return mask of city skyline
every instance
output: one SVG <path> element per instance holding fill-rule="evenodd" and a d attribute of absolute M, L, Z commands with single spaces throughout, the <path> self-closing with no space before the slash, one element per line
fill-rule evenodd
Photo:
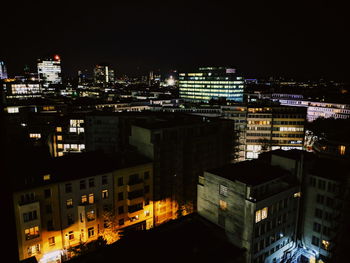
<path fill-rule="evenodd" d="M 238 69 L 239 73 L 247 77 L 257 77 L 282 76 L 299 79 L 349 80 L 345 67 L 349 54 L 347 49 L 345 9 L 341 6 L 305 4 L 301 5 L 295 4 L 284 7 L 279 5 L 255 4 L 250 6 L 242 4 L 211 4 L 204 2 L 200 4 L 179 2 L 170 7 L 152 3 L 135 5 L 121 3 L 117 5 L 90 7 L 86 5 L 73 4 L 68 8 L 57 6 L 51 10 L 44 6 L 38 6 L 32 3 L 25 4 L 16 13 L 6 12 L 5 17 L 5 28 L 11 29 L 7 34 L 8 41 L 1 43 L 1 60 L 5 61 L 10 75 L 20 74 L 23 70 L 24 65 L 30 64 L 32 71 L 37 59 L 44 57 L 48 54 L 61 54 L 63 74 L 69 76 L 76 76 L 78 70 L 91 69 L 100 62 L 109 62 L 117 74 L 143 74 L 150 70 L 159 70 L 175 69 L 186 71 L 202 66 L 232 66 Z M 27 30 L 22 29 L 25 22 Z"/>

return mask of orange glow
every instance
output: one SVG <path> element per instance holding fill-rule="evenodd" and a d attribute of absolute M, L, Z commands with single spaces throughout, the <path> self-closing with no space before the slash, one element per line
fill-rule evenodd
<path fill-rule="evenodd" d="M 59 55 L 55 55 L 54 58 L 55 60 L 59 61 L 60 60 L 60 56 Z"/>

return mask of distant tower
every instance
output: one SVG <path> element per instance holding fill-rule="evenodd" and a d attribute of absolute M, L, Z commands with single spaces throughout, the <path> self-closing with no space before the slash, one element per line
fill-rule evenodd
<path fill-rule="evenodd" d="M 37 64 L 39 80 L 42 82 L 45 87 L 49 86 L 49 84 L 60 84 L 62 83 L 61 72 L 61 61 L 59 56 L 55 55 L 53 58 L 43 59 L 39 59 Z"/>
<path fill-rule="evenodd" d="M 96 65 L 94 69 L 94 83 L 97 84 L 102 84 L 105 86 L 109 84 L 110 83 L 114 83 L 114 71 L 109 65 L 105 64 L 99 64 L 101 65 Z"/>
<path fill-rule="evenodd" d="M 6 67 L 3 61 L 0 61 L 0 79 L 4 79 L 8 78 Z"/>
<path fill-rule="evenodd" d="M 151 86 L 153 82 L 154 78 L 153 71 L 150 71 L 149 76 L 149 85 Z"/>

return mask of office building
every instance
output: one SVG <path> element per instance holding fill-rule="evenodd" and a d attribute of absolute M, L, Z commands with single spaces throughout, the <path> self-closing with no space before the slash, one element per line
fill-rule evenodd
<path fill-rule="evenodd" d="M 37 98 L 41 98 L 43 94 L 42 89 L 42 84 L 37 82 L 30 81 L 26 82 L 16 81 L 8 81 L 4 82 L 3 86 L 5 93 L 5 98 L 7 101 L 10 100 L 20 100 Z"/>
<path fill-rule="evenodd" d="M 0 80 L 2 79 L 6 79 L 8 78 L 6 66 L 4 62 L 2 61 L 0 61 Z"/>
<path fill-rule="evenodd" d="M 101 85 L 106 86 L 109 84 L 114 84 L 114 71 L 109 65 L 103 64 L 98 64 L 100 65 L 96 65 L 94 69 L 94 83 L 97 85 Z"/>
<path fill-rule="evenodd" d="M 37 65 L 38 70 L 39 80 L 43 83 L 44 87 L 48 87 L 51 84 L 60 84 L 62 83 L 61 70 L 61 61 L 59 56 L 55 55 L 53 58 L 43 59 L 39 59 Z"/>
<path fill-rule="evenodd" d="M 179 88 L 180 98 L 189 101 L 207 102 L 214 98 L 215 100 L 225 99 L 229 101 L 243 102 L 244 81 L 243 77 L 237 75 L 235 69 L 223 67 L 205 67 L 197 69 L 199 70 L 194 73 L 179 73 Z"/>
<path fill-rule="evenodd" d="M 290 258 L 295 247 L 295 236 L 298 213 L 300 187 L 291 173 L 284 169 L 256 160 L 252 160 L 229 165 L 205 171 L 203 176 L 199 177 L 198 188 L 198 213 L 205 218 L 223 228 L 231 242 L 238 247 L 246 249 L 246 262 L 253 263 L 267 263 L 280 262 L 285 259 Z"/>
<path fill-rule="evenodd" d="M 109 244 L 119 240 L 119 232 L 133 230 L 153 228 L 153 201 L 152 163 L 147 159 L 138 155 L 123 155 L 109 156 L 93 153 L 76 155 L 55 159 L 52 167 L 44 174 L 38 174 L 22 186 L 19 181 L 16 186 L 21 187 L 14 192 L 13 197 L 17 234 L 19 259 L 23 260 L 33 256 L 42 263 L 61 262 L 74 256 L 74 251 L 70 248 L 96 240 L 99 237 L 103 237 Z"/>

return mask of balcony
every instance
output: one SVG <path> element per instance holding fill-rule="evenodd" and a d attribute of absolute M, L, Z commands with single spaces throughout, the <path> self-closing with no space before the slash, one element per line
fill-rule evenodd
<path fill-rule="evenodd" d="M 129 198 L 127 198 L 127 204 L 128 206 L 133 205 L 135 205 L 139 203 L 143 203 L 144 201 L 144 197 L 143 195 L 139 197 Z"/>
<path fill-rule="evenodd" d="M 144 184 L 144 181 L 141 179 L 137 179 L 139 180 L 133 180 L 128 182 L 127 187 L 127 191 L 129 192 L 139 189 L 143 188 Z"/>

